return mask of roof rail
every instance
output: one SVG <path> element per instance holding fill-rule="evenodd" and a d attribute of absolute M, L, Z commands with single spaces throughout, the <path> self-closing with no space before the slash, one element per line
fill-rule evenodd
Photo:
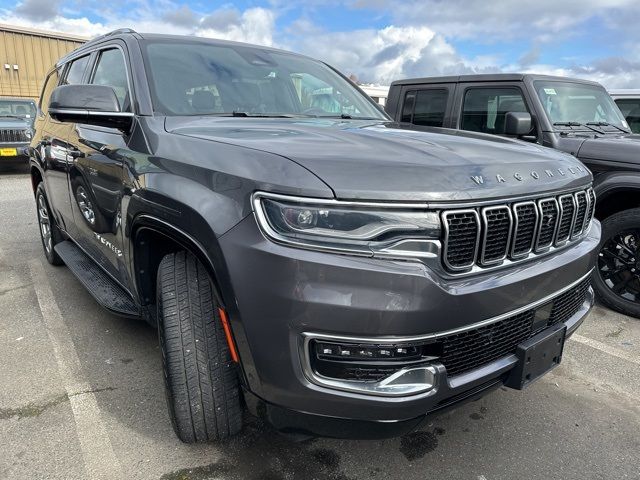
<path fill-rule="evenodd" d="M 134 34 L 138 33 L 134 30 L 130 28 L 120 28 L 96 37 L 90 40 L 88 43 L 93 43 L 108 37 L 116 35 L 126 33 L 130 33 Z"/>

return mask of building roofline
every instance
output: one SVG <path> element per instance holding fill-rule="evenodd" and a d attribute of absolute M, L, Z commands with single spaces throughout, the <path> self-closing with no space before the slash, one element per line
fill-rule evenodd
<path fill-rule="evenodd" d="M 44 30 L 12 25 L 2 24 L 0 22 L 0 31 L 6 31 L 14 33 L 18 33 L 49 38 L 52 38 L 77 42 L 82 43 L 89 41 L 91 38 L 77 35 L 58 32 Z"/>

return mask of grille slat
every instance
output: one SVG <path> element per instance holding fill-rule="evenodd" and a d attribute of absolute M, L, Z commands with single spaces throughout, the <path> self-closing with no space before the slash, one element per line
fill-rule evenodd
<path fill-rule="evenodd" d="M 509 207 L 505 206 L 500 206 L 496 207 L 488 207 L 482 210 L 483 232 L 483 237 L 480 263 L 485 265 L 498 262 L 506 258 L 508 248 L 510 239 L 512 218 Z"/>
<path fill-rule="evenodd" d="M 513 244 L 512 249 L 511 256 L 516 257 L 528 254 L 532 250 L 537 226 L 538 216 L 538 212 L 534 202 L 525 202 L 514 205 L 514 216 L 515 220 Z"/>
<path fill-rule="evenodd" d="M 559 197 L 560 218 L 557 235 L 556 236 L 556 245 L 562 244 L 568 240 L 572 230 L 573 224 L 573 220 L 575 216 L 575 201 L 573 195 L 563 195 Z"/>
<path fill-rule="evenodd" d="M 15 143 L 28 142 L 28 140 L 24 131 L 25 130 L 13 129 L 0 129 L 0 143 Z"/>
<path fill-rule="evenodd" d="M 473 265 L 476 259 L 477 250 L 480 231 L 480 227 L 478 215 L 474 210 L 469 210 L 465 211 L 447 212 L 444 215 L 446 236 L 444 258 L 446 263 L 449 268 L 454 270 L 467 268 Z"/>
<path fill-rule="evenodd" d="M 546 199 L 538 200 L 538 205 L 540 217 L 540 226 L 538 230 L 538 236 L 536 244 L 536 250 L 539 251 L 550 247 L 553 241 L 557 225 L 559 211 L 557 199 L 553 198 Z"/>
<path fill-rule="evenodd" d="M 577 192 L 575 195 L 575 199 L 577 207 L 575 221 L 572 232 L 571 236 L 572 238 L 579 235 L 582 232 L 586 213 L 587 213 L 587 197 L 585 192 Z"/>
<path fill-rule="evenodd" d="M 559 247 L 580 237 L 587 229 L 592 219 L 595 208 L 595 195 L 592 188 L 569 194 L 512 204 L 502 204 L 485 207 L 481 209 L 445 210 L 442 214 L 444 228 L 443 251 L 443 263 L 448 270 L 459 272 L 471 270 L 475 264 L 481 267 L 488 267 L 502 263 L 509 257 L 512 261 L 528 259 L 531 252 L 540 253 L 548 250 L 553 246 Z"/>
<path fill-rule="evenodd" d="M 549 303 L 530 309 L 486 326 L 443 337 L 443 353 L 440 360 L 446 368 L 448 376 L 455 376 L 514 353 L 518 345 L 538 332 L 533 330 L 533 326 L 536 310 L 546 307 Z M 590 285 L 590 277 L 551 300 L 552 306 L 547 326 L 567 321 L 578 312 L 585 301 Z"/>

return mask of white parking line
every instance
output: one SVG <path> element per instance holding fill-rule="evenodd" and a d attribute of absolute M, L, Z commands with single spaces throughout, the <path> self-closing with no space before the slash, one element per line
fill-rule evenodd
<path fill-rule="evenodd" d="M 640 359 L 638 356 L 596 340 L 577 334 L 573 334 L 570 339 L 606 353 L 610 355 L 635 364 L 640 365 Z"/>
<path fill-rule="evenodd" d="M 81 364 L 68 330 L 50 287 L 44 267 L 40 260 L 31 260 L 29 264 L 33 284 L 48 336 L 51 342 L 59 371 L 73 411 L 77 434 L 80 444 L 88 478 L 109 480 L 124 478 L 121 466 L 114 452 L 95 397 L 91 390 L 91 386 L 83 381 Z"/>

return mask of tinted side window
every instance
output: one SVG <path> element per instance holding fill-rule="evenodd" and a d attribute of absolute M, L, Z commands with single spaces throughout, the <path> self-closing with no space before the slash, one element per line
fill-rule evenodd
<path fill-rule="evenodd" d="M 640 98 L 636 99 L 616 99 L 615 101 L 625 118 L 629 126 L 633 133 L 640 133 Z"/>
<path fill-rule="evenodd" d="M 62 84 L 77 84 L 81 83 L 83 76 L 89 61 L 89 57 L 88 55 L 72 61 L 68 69 Z"/>
<path fill-rule="evenodd" d="M 444 123 L 445 109 L 449 92 L 445 89 L 431 89 L 429 90 L 421 90 L 417 92 L 413 118 L 413 123 L 417 125 L 438 127 L 442 127 Z"/>
<path fill-rule="evenodd" d="M 528 112 L 525 101 L 520 90 L 514 87 L 505 87 L 501 88 L 474 88 L 467 90 L 464 100 L 461 129 L 493 134 L 504 134 L 505 120 L 506 113 L 511 112 Z"/>
<path fill-rule="evenodd" d="M 49 74 L 46 80 L 42 90 L 40 99 L 38 105 L 38 110 L 44 114 L 47 114 L 49 101 L 52 92 L 58 84 L 59 78 L 58 70 L 56 69 Z"/>
<path fill-rule="evenodd" d="M 120 105 L 121 111 L 130 111 L 130 99 L 125 62 L 122 52 L 118 49 L 109 49 L 101 53 L 90 84 L 110 86 L 114 89 Z"/>

